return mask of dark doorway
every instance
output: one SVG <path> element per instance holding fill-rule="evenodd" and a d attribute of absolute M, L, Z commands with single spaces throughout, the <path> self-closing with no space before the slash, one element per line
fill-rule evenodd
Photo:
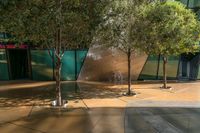
<path fill-rule="evenodd" d="M 196 80 L 198 75 L 199 64 L 199 60 L 200 58 L 199 53 L 195 53 L 197 54 L 183 54 L 181 55 L 181 59 L 179 69 L 179 78 L 183 79 L 192 80 Z"/>
<path fill-rule="evenodd" d="M 183 60 L 182 63 L 182 77 L 185 78 L 189 78 L 189 74 L 190 62 L 188 61 Z"/>
<path fill-rule="evenodd" d="M 10 49 L 8 50 L 10 69 L 10 77 L 12 80 L 21 79 L 25 79 L 29 78 L 28 60 L 27 51 L 26 49 Z"/>

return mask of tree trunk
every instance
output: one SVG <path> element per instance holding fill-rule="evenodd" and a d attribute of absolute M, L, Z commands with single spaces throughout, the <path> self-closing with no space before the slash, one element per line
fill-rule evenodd
<path fill-rule="evenodd" d="M 61 85 L 60 81 L 61 75 L 61 67 L 62 63 L 61 65 L 62 54 L 61 49 L 62 49 L 61 38 L 61 32 L 62 34 L 61 29 L 61 25 L 60 23 L 58 28 L 57 35 L 57 39 L 56 54 L 56 59 L 57 57 L 56 66 L 56 74 L 57 72 L 56 77 L 56 94 L 57 104 L 58 106 L 62 106 L 61 90 Z M 62 3 L 61 5 L 61 0 L 60 1 L 60 15 L 59 13 L 60 17 L 59 15 L 60 19 L 59 20 L 61 19 L 61 7 Z"/>
<path fill-rule="evenodd" d="M 61 88 L 61 84 L 60 80 L 61 76 L 61 70 L 62 62 L 61 64 L 62 54 L 64 54 L 64 51 L 63 53 L 61 52 L 62 46 L 61 42 L 62 40 L 61 22 L 62 14 L 62 0 L 58 0 L 59 4 L 60 11 L 59 12 L 58 21 L 59 23 L 56 36 L 57 45 L 55 46 L 56 48 L 55 55 L 56 53 L 56 60 L 57 58 L 56 63 L 56 94 L 57 106 L 62 106 Z"/>
<path fill-rule="evenodd" d="M 60 81 L 61 73 L 61 59 L 59 58 L 57 58 L 56 69 L 56 96 L 57 104 L 58 106 L 62 106 L 61 89 L 61 85 Z"/>
<path fill-rule="evenodd" d="M 127 54 L 128 60 L 128 90 L 127 94 L 130 95 L 131 93 L 131 51 L 129 50 Z"/>
<path fill-rule="evenodd" d="M 167 86 L 167 80 L 166 67 L 167 61 L 167 57 L 163 57 L 163 88 L 165 88 L 166 90 Z"/>

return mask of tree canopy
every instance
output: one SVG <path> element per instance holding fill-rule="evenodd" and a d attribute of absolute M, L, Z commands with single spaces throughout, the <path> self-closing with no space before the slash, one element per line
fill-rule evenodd
<path fill-rule="evenodd" d="M 159 2 L 161 1 L 156 1 L 149 4 L 140 6 L 140 13 L 137 20 L 135 24 L 136 25 L 132 30 L 132 39 L 137 41 L 136 46 L 148 54 L 161 55 L 163 58 L 163 88 L 171 88 L 166 86 L 167 82 L 166 69 L 167 60 L 168 56 L 173 55 L 179 55 L 183 53 L 189 53 L 189 52 L 193 53 L 199 51 L 200 24 L 198 20 L 196 15 L 190 9 L 186 9 L 185 5 L 179 2 L 171 1 Z"/>
<path fill-rule="evenodd" d="M 139 40 L 138 47 L 140 48 L 148 54 L 153 54 L 158 55 L 160 54 L 164 56 L 174 55 L 178 55 L 182 53 L 194 52 L 198 50 L 199 46 L 199 36 L 200 32 L 199 28 L 200 24 L 198 20 L 196 15 L 190 9 L 186 9 L 185 5 L 179 2 L 171 1 L 167 1 L 165 2 L 153 2 L 147 5 L 142 5 L 140 9 L 140 16 L 136 24 L 136 29 L 132 29 L 133 39 L 137 38 L 138 42 Z M 135 34 L 135 30 L 137 30 L 137 34 Z"/>
<path fill-rule="evenodd" d="M 138 8 L 141 3 L 148 3 L 149 0 L 116 0 L 111 2 L 110 2 L 106 9 L 103 11 L 104 21 L 99 27 L 98 31 L 97 29 L 97 34 L 96 39 L 99 44 L 109 47 L 113 47 L 117 48 L 122 51 L 126 53 L 130 50 L 130 51 L 134 51 L 135 49 L 135 45 L 136 41 L 133 41 L 135 40 L 131 38 L 131 29 L 135 28 L 134 27 L 134 23 L 137 18 L 138 12 Z"/>
<path fill-rule="evenodd" d="M 61 106 L 63 104 L 61 94 L 61 85 L 60 81 L 62 64 L 62 58 L 65 52 L 65 49 L 87 48 L 90 44 L 93 39 L 93 35 L 96 28 L 101 21 L 101 11 L 105 6 L 106 2 L 99 1 L 83 0 L 45 0 L 6 0 L 4 1 L 0 0 L 0 21 L 0 31 L 10 33 L 14 37 L 10 39 L 15 40 L 19 42 L 30 42 L 38 46 L 45 47 L 49 49 L 55 48 L 52 56 L 51 54 L 52 59 L 56 66 L 55 76 L 56 82 L 56 97 L 57 105 Z M 54 57 L 56 58 L 54 61 Z"/>
<path fill-rule="evenodd" d="M 101 21 L 100 14 L 101 16 L 101 10 L 105 7 L 106 2 L 85 0 L 86 1 L 74 0 L 76 1 L 68 0 L 62 0 L 61 7 L 58 0 L 1 0 L 0 5 L 0 9 L 1 17 L 0 15 L 1 23 L 0 21 L 1 31 L 9 33 L 13 35 L 17 41 L 25 42 L 27 41 L 32 42 L 35 44 L 39 44 L 43 46 L 47 44 L 54 47 L 56 40 L 57 29 L 59 26 L 62 30 L 62 46 L 69 49 L 76 48 L 83 48 L 88 46 L 93 38 L 92 37 L 96 27 Z"/>
<path fill-rule="evenodd" d="M 99 27 L 99 28 L 96 33 L 97 33 L 97 36 L 95 36 L 95 41 L 97 41 L 100 45 L 108 47 L 113 47 L 118 49 L 123 52 L 127 55 L 127 59 L 128 77 L 128 90 L 127 95 L 135 94 L 137 93 L 131 92 L 131 57 L 132 53 L 137 51 L 136 49 L 136 45 L 137 41 L 134 38 L 132 29 L 134 29 L 136 20 L 138 19 L 139 9 L 138 7 L 143 3 L 147 4 L 149 0 L 115 0 L 110 2 L 106 9 L 104 10 L 103 15 L 104 20 Z"/>

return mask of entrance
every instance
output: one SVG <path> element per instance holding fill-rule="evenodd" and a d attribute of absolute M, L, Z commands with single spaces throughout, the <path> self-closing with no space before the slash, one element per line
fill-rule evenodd
<path fill-rule="evenodd" d="M 13 80 L 21 79 L 25 79 L 29 78 L 29 69 L 28 60 L 27 49 L 9 49 L 8 52 L 9 62 L 10 78 Z"/>
<path fill-rule="evenodd" d="M 182 54 L 181 57 L 181 59 L 179 67 L 179 79 L 186 80 L 196 80 L 198 75 L 199 61 L 200 58 L 198 57 L 200 57 L 199 54 Z"/>
<path fill-rule="evenodd" d="M 181 72 L 182 75 L 182 78 L 189 78 L 190 62 L 188 61 L 183 60 L 181 63 L 182 70 L 182 74 Z"/>

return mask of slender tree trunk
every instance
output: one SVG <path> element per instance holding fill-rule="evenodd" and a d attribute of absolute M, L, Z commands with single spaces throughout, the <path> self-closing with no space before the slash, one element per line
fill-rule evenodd
<path fill-rule="evenodd" d="M 55 80 L 55 61 L 54 57 L 52 57 L 53 67 L 53 80 Z"/>
<path fill-rule="evenodd" d="M 163 57 L 163 88 L 165 88 L 166 90 L 167 86 L 167 76 L 166 71 L 167 67 L 166 69 L 167 59 L 167 57 Z"/>
<path fill-rule="evenodd" d="M 57 104 L 58 106 L 62 106 L 61 89 L 61 85 L 60 81 L 61 73 L 61 58 L 58 58 L 57 56 L 56 70 L 56 96 Z"/>
<path fill-rule="evenodd" d="M 60 80 L 61 76 L 61 67 L 62 51 L 61 53 L 62 46 L 61 42 L 62 38 L 61 23 L 62 13 L 61 9 L 62 11 L 62 0 L 58 0 L 59 4 L 59 6 L 60 10 L 58 16 L 59 14 L 59 18 L 58 20 L 59 24 L 57 34 L 57 41 L 56 52 L 57 62 L 56 67 L 57 65 L 56 70 L 57 68 L 56 83 L 56 94 L 57 104 L 58 106 L 62 106 L 61 88 L 61 84 Z"/>
<path fill-rule="evenodd" d="M 131 52 L 129 48 L 127 55 L 128 59 L 128 90 L 127 94 L 130 95 L 131 93 Z"/>
<path fill-rule="evenodd" d="M 61 75 L 61 57 L 62 59 L 61 54 L 61 31 L 59 27 L 58 29 L 57 35 L 57 39 L 56 54 L 56 60 L 57 58 L 56 63 L 56 94 L 57 104 L 58 106 L 62 106 L 61 90 L 61 85 L 60 81 Z"/>

